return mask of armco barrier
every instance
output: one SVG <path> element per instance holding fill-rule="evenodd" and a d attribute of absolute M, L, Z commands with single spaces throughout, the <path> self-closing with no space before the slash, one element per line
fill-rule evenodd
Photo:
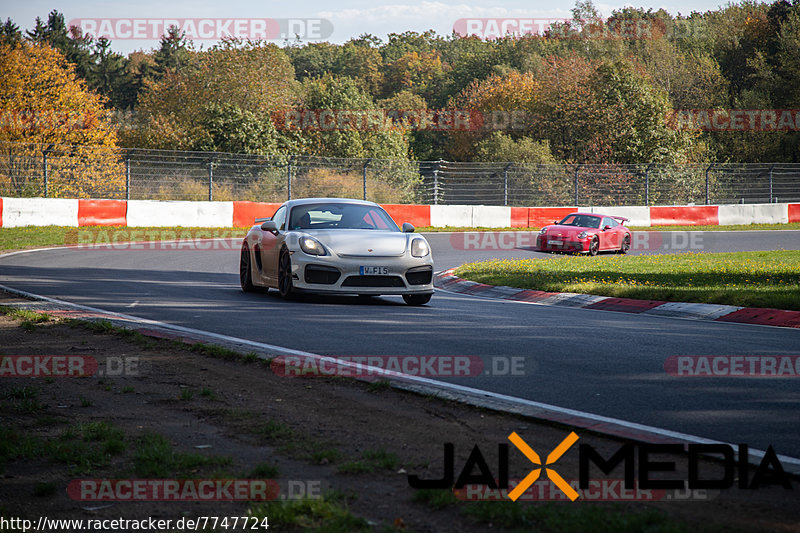
<path fill-rule="evenodd" d="M 281 204 L 279 203 L 270 203 L 246 201 L 233 201 L 233 208 L 232 223 L 234 227 L 249 227 L 253 225 L 256 218 L 260 218 L 271 217 Z"/>
<path fill-rule="evenodd" d="M 231 227 L 233 220 L 233 202 L 183 201 L 128 200 L 127 219 L 128 226 L 133 227 L 162 226 L 192 226 L 215 227 Z"/>
<path fill-rule="evenodd" d="M 628 206 L 622 206 L 618 207 L 595 207 L 587 208 L 587 211 L 594 213 L 600 213 L 605 215 L 620 216 L 629 219 L 628 225 L 633 226 L 651 226 L 651 221 L 650 208 L 646 207 Z"/>
<path fill-rule="evenodd" d="M 80 199 L 78 202 L 78 226 L 127 226 L 127 202 L 124 200 L 102 200 Z"/>
<path fill-rule="evenodd" d="M 577 210 L 573 207 L 532 207 L 528 209 L 528 227 L 541 227 L 545 225 L 551 224 L 555 221 L 560 220 L 565 216 Z"/>
<path fill-rule="evenodd" d="M 472 227 L 509 227 L 511 224 L 511 216 L 510 207 L 496 206 L 472 206 Z"/>
<path fill-rule="evenodd" d="M 70 199 L 30 198 L 13 198 L 7 197 L 3 199 L 2 208 L 3 227 L 41 226 L 49 225 L 78 227 L 78 201 Z"/>
<path fill-rule="evenodd" d="M 650 217 L 652 226 L 666 225 L 719 225 L 718 212 L 718 206 L 654 206 L 650 208 Z"/>
<path fill-rule="evenodd" d="M 796 223 L 800 222 L 800 204 L 788 204 L 787 209 L 788 213 L 788 223 Z"/>
<path fill-rule="evenodd" d="M 417 227 L 424 227 L 431 226 L 431 211 L 430 206 L 424 205 L 388 204 L 381 204 L 396 223 L 400 225 L 407 222 Z"/>
<path fill-rule="evenodd" d="M 431 226 L 436 227 L 473 227 L 472 222 L 472 210 L 473 206 L 455 205 L 430 205 L 431 219 Z"/>
<path fill-rule="evenodd" d="M 758 223 L 788 223 L 788 204 L 740 204 L 738 205 L 720 205 L 718 213 L 720 225 L 750 224 L 752 220 L 758 220 Z"/>
<path fill-rule="evenodd" d="M 632 226 L 709 225 L 755 224 L 800 222 L 800 204 L 746 204 L 699 206 L 688 206 L 552 207 L 519 207 L 456 205 L 419 205 L 387 204 L 383 206 L 397 223 L 409 222 L 418 227 L 539 227 L 552 223 L 577 210 L 626 217 Z M 240 201 L 231 202 L 131 200 L 21 198 L 0 197 L 0 227 L 60 225 L 65 226 L 127 226 L 131 227 L 162 226 L 243 227 L 251 226 L 256 218 L 271 216 L 280 204 L 276 203 Z"/>

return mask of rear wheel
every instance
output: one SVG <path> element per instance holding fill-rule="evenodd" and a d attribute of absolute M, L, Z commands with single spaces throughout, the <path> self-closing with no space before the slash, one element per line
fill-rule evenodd
<path fill-rule="evenodd" d="M 284 249 L 281 253 L 279 258 L 278 279 L 278 287 L 281 298 L 290 299 L 294 296 L 294 291 L 292 279 L 292 271 L 291 258 L 288 250 Z"/>
<path fill-rule="evenodd" d="M 599 250 L 599 241 L 597 237 L 595 237 L 590 241 L 589 248 L 589 252 L 588 250 L 589 255 L 594 256 L 596 256 Z"/>
<path fill-rule="evenodd" d="M 629 251 L 631 243 L 630 235 L 626 235 L 623 239 L 621 247 L 619 253 L 621 254 L 625 254 Z"/>
<path fill-rule="evenodd" d="M 246 242 L 242 244 L 240 259 L 240 283 L 241 287 L 244 292 L 253 292 L 257 289 L 252 282 L 252 272 L 250 258 L 250 250 L 248 245 Z"/>
<path fill-rule="evenodd" d="M 432 294 L 408 294 L 402 296 L 406 304 L 414 306 L 420 306 L 426 304 L 431 300 Z"/>

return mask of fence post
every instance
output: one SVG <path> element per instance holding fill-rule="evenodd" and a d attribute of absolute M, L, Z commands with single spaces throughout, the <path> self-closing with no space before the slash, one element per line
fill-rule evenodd
<path fill-rule="evenodd" d="M 129 151 L 126 155 L 125 163 L 126 185 L 126 192 L 125 196 L 126 200 L 130 200 L 130 187 L 131 155 Z"/>
<path fill-rule="evenodd" d="M 576 208 L 579 207 L 579 188 L 578 175 L 579 171 L 583 164 L 578 164 L 574 172 L 574 200 Z"/>
<path fill-rule="evenodd" d="M 646 169 L 645 174 L 645 206 L 649 206 L 649 175 L 650 171 L 655 164 L 656 163 L 650 163 Z"/>
<path fill-rule="evenodd" d="M 370 158 L 364 163 L 362 171 L 363 175 L 363 200 L 367 200 L 367 168 L 371 162 L 372 158 Z"/>
<path fill-rule="evenodd" d="M 709 186 L 709 172 L 713 169 L 714 165 L 715 164 L 710 164 L 712 165 L 709 165 L 705 172 L 705 205 L 709 205 L 710 203 Z"/>
<path fill-rule="evenodd" d="M 293 156 L 290 156 L 287 162 L 287 194 L 288 196 L 287 201 L 292 199 L 291 191 L 292 179 L 292 164 Z"/>
<path fill-rule="evenodd" d="M 210 159 L 207 164 L 208 168 L 208 201 L 213 201 L 213 159 Z"/>
<path fill-rule="evenodd" d="M 439 165 L 444 161 L 440 159 L 436 164 L 436 166 L 433 172 L 434 176 L 434 205 L 438 205 L 439 193 L 439 180 L 438 182 Z"/>
<path fill-rule="evenodd" d="M 49 167 L 48 166 L 48 155 L 52 150 L 55 144 L 50 144 L 47 148 L 42 151 L 43 157 L 43 179 L 44 197 L 47 199 L 48 195 Z"/>
<path fill-rule="evenodd" d="M 769 171 L 769 203 L 773 203 L 773 172 L 775 165 L 771 165 Z"/>
<path fill-rule="evenodd" d="M 503 205 L 506 206 L 508 205 L 508 172 L 509 168 L 513 165 L 513 162 L 508 163 L 504 169 L 503 175 L 504 183 L 504 201 Z"/>

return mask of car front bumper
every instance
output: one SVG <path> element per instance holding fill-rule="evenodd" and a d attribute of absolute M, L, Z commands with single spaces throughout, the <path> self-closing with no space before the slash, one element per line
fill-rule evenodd
<path fill-rule="evenodd" d="M 419 258 L 408 255 L 394 257 L 334 256 L 312 256 L 296 250 L 292 255 L 293 286 L 300 292 L 381 295 L 430 294 L 434 292 L 433 279 L 433 261 L 430 253 L 427 257 Z M 372 273 L 368 272 L 373 268 L 379 268 L 380 272 Z"/>
<path fill-rule="evenodd" d="M 556 238 L 549 238 L 543 235 L 537 236 L 536 249 L 545 252 L 562 252 L 581 253 L 589 251 L 589 245 L 590 241 L 589 237 L 582 239 Z"/>

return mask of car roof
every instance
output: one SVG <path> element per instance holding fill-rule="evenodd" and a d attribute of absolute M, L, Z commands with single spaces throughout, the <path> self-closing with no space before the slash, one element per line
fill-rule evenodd
<path fill-rule="evenodd" d="M 321 203 L 336 203 L 360 205 L 373 206 L 380 206 L 373 202 L 363 200 L 346 198 L 304 198 L 300 199 L 293 199 L 283 203 L 288 207 L 292 207 L 302 205 Z"/>

